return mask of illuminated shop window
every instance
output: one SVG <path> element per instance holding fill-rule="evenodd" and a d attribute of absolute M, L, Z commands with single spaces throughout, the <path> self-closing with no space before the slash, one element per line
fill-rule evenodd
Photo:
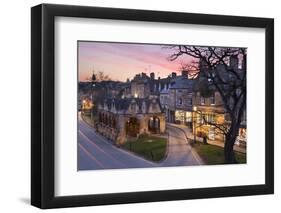
<path fill-rule="evenodd" d="M 175 120 L 182 122 L 184 122 L 184 116 L 185 118 L 184 113 L 184 111 L 180 110 L 176 110 L 178 111 L 175 111 Z"/>
<path fill-rule="evenodd" d="M 186 120 L 184 121 L 188 122 L 192 122 L 192 112 L 185 112 L 185 113 Z"/>

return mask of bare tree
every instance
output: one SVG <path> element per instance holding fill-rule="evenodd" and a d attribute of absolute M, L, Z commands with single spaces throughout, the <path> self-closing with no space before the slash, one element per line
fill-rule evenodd
<path fill-rule="evenodd" d="M 106 81 L 110 80 L 110 77 L 103 72 L 104 71 L 99 71 L 97 74 L 97 80 L 100 81 Z"/>
<path fill-rule="evenodd" d="M 193 77 L 203 81 L 206 88 L 218 91 L 222 99 L 226 112 L 229 116 L 231 122 L 227 125 L 219 125 L 215 123 L 210 123 L 220 130 L 225 136 L 225 140 L 224 153 L 225 163 L 237 163 L 233 147 L 237 137 L 245 108 L 246 108 L 246 48 L 234 48 L 212 47 L 202 47 L 178 45 L 175 46 L 168 46 L 175 51 L 169 58 L 172 61 L 176 60 L 182 56 L 186 55 L 191 56 L 194 60 L 190 66 L 189 71 Z M 208 122 L 205 119 L 203 115 L 204 122 Z"/>
<path fill-rule="evenodd" d="M 94 81 L 96 82 L 107 81 L 111 80 L 109 76 L 102 71 L 96 71 L 93 67 L 92 74 L 88 76 L 86 80 L 90 82 L 93 82 L 93 77 L 95 78 Z"/>

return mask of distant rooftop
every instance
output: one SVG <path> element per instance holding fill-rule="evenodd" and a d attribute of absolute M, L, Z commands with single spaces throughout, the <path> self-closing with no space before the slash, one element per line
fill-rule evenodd
<path fill-rule="evenodd" d="M 170 88 L 171 89 L 191 89 L 192 91 L 195 81 L 197 80 L 191 79 L 189 79 L 185 76 L 178 76 L 175 81 Z"/>

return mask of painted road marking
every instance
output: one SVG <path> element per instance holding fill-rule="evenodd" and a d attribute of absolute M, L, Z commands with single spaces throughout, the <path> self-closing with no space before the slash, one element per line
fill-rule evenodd
<path fill-rule="evenodd" d="M 89 157 L 97 163 L 101 168 L 105 168 L 91 153 L 87 151 L 87 150 L 82 144 L 78 143 L 79 148 L 83 151 L 84 151 L 87 156 L 88 154 L 88 158 Z"/>
<path fill-rule="evenodd" d="M 81 134 L 91 145 L 95 147 L 102 152 L 107 156 L 113 160 L 115 163 L 116 161 L 123 166 L 125 166 L 125 164 L 124 164 L 119 160 L 113 157 L 113 156 L 106 152 L 96 144 L 87 136 L 80 130 L 79 129 L 79 134 Z"/>

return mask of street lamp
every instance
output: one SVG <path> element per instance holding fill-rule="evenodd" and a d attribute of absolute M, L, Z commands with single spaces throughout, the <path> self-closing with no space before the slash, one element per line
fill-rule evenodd
<path fill-rule="evenodd" d="M 91 83 L 92 83 L 91 88 L 91 100 L 92 104 L 91 113 L 91 122 L 93 119 L 93 112 L 94 114 L 93 109 L 94 111 L 93 103 L 94 99 L 93 95 L 94 91 L 95 83 L 97 79 L 95 74 L 94 73 L 92 74 Z"/>
<path fill-rule="evenodd" d="M 84 113 L 86 102 L 85 98 L 84 100 L 83 98 L 82 105 L 82 113 Z"/>
<path fill-rule="evenodd" d="M 138 93 L 135 93 L 134 96 L 134 98 L 138 98 Z"/>
<path fill-rule="evenodd" d="M 194 122 L 193 128 L 194 142 L 195 144 L 196 142 L 196 122 L 195 118 L 197 118 L 193 115 L 196 113 L 197 109 L 197 108 L 195 105 L 193 108 L 193 114 L 192 112 L 193 118 L 193 124 Z"/>

